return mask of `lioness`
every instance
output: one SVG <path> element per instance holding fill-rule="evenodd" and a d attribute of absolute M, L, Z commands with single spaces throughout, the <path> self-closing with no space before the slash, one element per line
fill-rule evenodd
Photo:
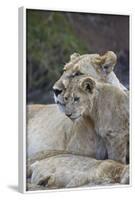
<path fill-rule="evenodd" d="M 32 170 L 32 174 L 31 183 L 34 185 L 40 185 L 44 186 L 44 189 L 51 188 L 61 188 L 66 187 L 64 188 L 84 186 L 86 187 L 89 186 L 103 185 L 116 184 L 116 183 L 127 184 L 129 183 L 129 167 L 128 165 L 124 165 L 115 161 L 111 160 L 105 160 L 103 161 L 84 156 L 80 156 L 69 154 L 59 154 L 59 155 L 44 159 L 44 160 L 35 163 L 31 166 Z"/>
<path fill-rule="evenodd" d="M 96 158 L 96 141 L 95 134 L 94 125 L 91 119 L 81 118 L 74 123 L 64 114 L 59 111 L 56 105 L 30 105 L 27 109 L 28 113 L 27 140 L 27 154 L 28 166 L 35 162 L 37 160 L 41 160 L 45 158 L 63 153 L 71 153 L 75 155 L 90 156 Z M 80 73 L 89 74 L 89 73 L 99 80 L 103 79 L 102 78 L 97 70 L 96 71 L 94 65 L 95 61 L 95 57 L 101 57 L 97 54 L 92 54 L 79 56 L 75 54 L 73 54 L 69 63 L 70 70 L 67 63 L 64 68 L 64 73 L 54 86 L 56 98 L 56 103 L 62 103 L 61 98 L 62 90 L 65 89 L 66 85 L 71 76 L 73 77 L 79 75 Z M 107 53 L 106 56 L 107 61 L 111 57 L 110 64 L 114 65 L 114 60 L 111 56 L 114 53 Z M 117 86 L 124 90 L 116 76 L 112 77 L 112 79 L 116 84 L 117 81 Z M 103 150 L 99 149 L 100 153 L 98 157 L 100 159 L 104 159 L 105 154 Z M 78 71 L 78 66 L 75 70 L 74 66 L 74 62 L 79 64 L 80 71 Z M 101 81 L 105 81 L 110 82 L 107 78 Z M 78 57 L 78 61 L 77 62 L 76 57 Z M 112 84 L 112 80 L 110 83 Z"/>
<path fill-rule="evenodd" d="M 54 97 L 57 104 L 57 99 L 64 88 L 66 88 L 67 83 L 68 85 L 69 77 L 74 77 L 82 74 L 87 75 L 89 75 L 99 81 L 102 82 L 110 83 L 111 84 L 122 89 L 123 90 L 127 90 L 120 82 L 113 71 L 117 61 L 117 57 L 115 53 L 111 51 L 109 51 L 104 54 L 105 55 L 100 56 L 99 54 L 88 54 L 80 55 L 77 53 L 75 53 L 70 56 L 70 60 L 64 67 L 64 72 L 63 74 L 58 81 L 54 84 L 53 88 L 55 95 Z"/>
<path fill-rule="evenodd" d="M 66 89 L 62 91 L 63 100 L 63 104 L 61 107 L 66 115 L 73 121 L 78 120 L 82 117 L 88 119 L 92 120 L 94 124 L 94 128 L 98 137 L 102 139 L 106 147 L 108 158 L 114 160 L 119 161 L 126 164 L 127 147 L 129 134 L 129 119 L 128 98 L 126 94 L 122 90 L 117 87 L 110 85 L 111 84 L 100 83 L 94 80 L 91 76 L 82 75 L 77 77 L 71 78 L 68 85 Z"/>

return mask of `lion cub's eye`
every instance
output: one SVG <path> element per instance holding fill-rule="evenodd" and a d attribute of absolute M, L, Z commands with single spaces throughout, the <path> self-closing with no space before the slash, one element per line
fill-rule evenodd
<path fill-rule="evenodd" d="M 80 97 L 74 97 L 74 101 L 77 102 L 80 100 Z"/>

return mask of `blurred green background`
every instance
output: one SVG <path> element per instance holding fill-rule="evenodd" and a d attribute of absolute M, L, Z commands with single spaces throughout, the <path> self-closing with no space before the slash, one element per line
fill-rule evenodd
<path fill-rule="evenodd" d="M 122 83 L 127 87 L 129 87 L 129 16 L 113 15 L 94 14 L 86 13 L 80 13 L 52 11 L 39 10 L 35 10 L 27 9 L 26 15 L 27 25 L 26 33 L 27 37 L 27 53 L 27 103 L 53 103 L 52 87 L 56 80 L 61 76 L 63 67 L 65 63 L 69 61 L 69 58 L 72 53 L 77 52 L 81 54 L 90 53 L 103 53 L 109 50 L 113 50 L 117 54 L 118 58 L 118 62 L 115 71 L 116 74 Z"/>

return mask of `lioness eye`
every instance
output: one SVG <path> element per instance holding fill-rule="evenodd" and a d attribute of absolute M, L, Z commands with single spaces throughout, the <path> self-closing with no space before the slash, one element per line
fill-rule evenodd
<path fill-rule="evenodd" d="M 108 68 L 107 64 L 105 67 L 104 65 L 104 69 L 108 69 Z"/>
<path fill-rule="evenodd" d="M 72 77 L 83 75 L 84 74 L 78 71 L 76 73 L 75 71 L 72 75 Z"/>
<path fill-rule="evenodd" d="M 75 76 L 79 76 L 81 73 L 77 71 L 75 74 Z"/>
<path fill-rule="evenodd" d="M 79 71 L 78 70 L 75 74 L 75 76 L 79 76 L 84 74 Z"/>
<path fill-rule="evenodd" d="M 78 97 L 74 97 L 74 101 L 76 102 L 79 101 L 80 98 Z"/>

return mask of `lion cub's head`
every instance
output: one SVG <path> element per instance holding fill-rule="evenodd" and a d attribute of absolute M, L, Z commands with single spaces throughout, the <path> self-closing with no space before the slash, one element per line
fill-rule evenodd
<path fill-rule="evenodd" d="M 70 79 L 70 83 L 65 90 L 62 91 L 63 100 L 63 104 L 61 106 L 61 104 L 59 105 L 61 110 L 72 120 L 74 120 L 78 119 L 82 116 L 88 116 L 90 111 L 91 111 L 93 105 L 93 101 L 96 91 L 96 83 L 94 79 L 88 76 L 80 75 L 82 76 L 80 76 Z"/>

